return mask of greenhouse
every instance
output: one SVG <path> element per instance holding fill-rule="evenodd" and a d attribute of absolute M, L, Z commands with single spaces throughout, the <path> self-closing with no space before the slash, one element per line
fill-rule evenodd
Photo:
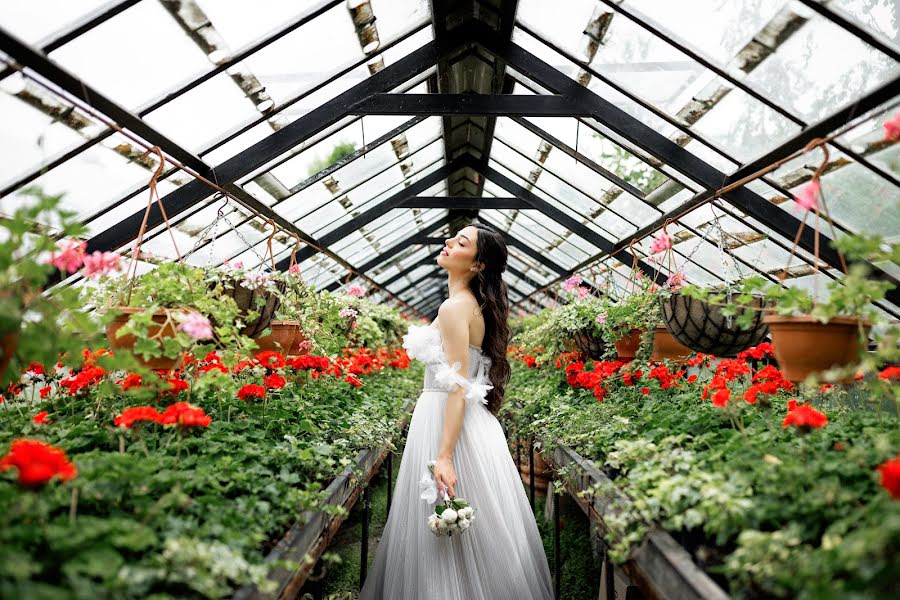
<path fill-rule="evenodd" d="M 0 599 L 236 598 L 497 600 L 541 599 L 897 598 L 900 588 L 900 7 L 896 0 L 259 0 L 36 0 L 4 4 L 0 24 Z"/>

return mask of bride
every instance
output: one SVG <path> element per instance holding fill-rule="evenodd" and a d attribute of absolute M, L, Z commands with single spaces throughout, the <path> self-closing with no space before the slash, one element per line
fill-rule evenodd
<path fill-rule="evenodd" d="M 507 249 L 501 234 L 481 224 L 472 224 L 447 241 L 436 262 L 448 272 L 449 298 L 440 305 L 437 319 L 430 325 L 411 325 L 403 343 L 409 356 L 426 363 L 425 382 L 413 413 L 395 487 L 394 500 L 370 570 L 359 596 L 359 600 L 547 600 L 552 598 L 551 575 L 536 523 L 497 416 L 511 369 L 505 355 L 509 338 L 507 288 L 501 277 L 507 263 Z M 420 497 L 420 487 L 436 486 L 450 498 L 465 498 L 477 511 L 477 520 L 463 533 L 437 537 L 428 530 L 427 519 L 436 506 Z M 436 459 L 433 481 L 426 463 Z"/>

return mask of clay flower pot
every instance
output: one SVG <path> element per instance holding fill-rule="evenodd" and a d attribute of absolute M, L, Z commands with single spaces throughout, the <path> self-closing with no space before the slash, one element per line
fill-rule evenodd
<path fill-rule="evenodd" d="M 692 350 L 678 342 L 675 338 L 669 331 L 664 324 L 659 324 L 656 328 L 653 340 L 653 348 L 651 354 L 651 360 L 659 362 L 666 359 L 676 363 L 684 362 L 691 355 Z"/>
<path fill-rule="evenodd" d="M 295 337 L 303 335 L 299 332 L 300 322 L 295 320 L 279 320 L 270 322 L 271 334 L 254 338 L 259 346 L 258 352 L 267 351 L 276 351 L 284 355 L 290 354 L 290 350 L 294 343 Z"/>
<path fill-rule="evenodd" d="M 639 348 L 641 340 L 644 330 L 638 329 L 633 329 L 614 343 L 619 360 L 623 362 L 629 362 L 634 359 Z"/>
<path fill-rule="evenodd" d="M 15 330 L 0 335 L 0 382 L 2 382 L 12 358 L 18 346 L 19 336 L 19 331 Z"/>
<path fill-rule="evenodd" d="M 842 367 L 854 364 L 858 361 L 862 346 L 860 339 L 861 328 L 867 335 L 871 322 L 853 317 L 835 317 L 827 323 L 822 323 L 809 315 L 793 316 L 767 315 L 763 321 L 769 326 L 776 359 L 785 378 L 793 382 L 803 381 L 811 374 L 819 373 L 835 367 Z"/>
<path fill-rule="evenodd" d="M 300 322 L 297 320 L 297 328 L 294 337 L 287 354 L 290 356 L 296 356 L 309 354 L 309 350 L 304 346 L 301 345 L 308 339 L 300 326 Z"/>
<path fill-rule="evenodd" d="M 139 355 L 132 352 L 137 339 L 133 334 L 127 334 L 117 338 L 117 333 L 128 321 L 132 315 L 143 313 L 147 309 L 140 307 L 115 307 L 119 313 L 106 329 L 106 335 L 112 350 L 126 350 L 133 353 L 136 359 L 146 367 L 156 370 L 171 370 L 180 366 L 183 357 L 181 352 L 176 358 L 160 357 L 145 360 Z M 154 324 L 149 327 L 148 336 L 174 337 L 177 333 L 176 327 L 177 323 L 174 318 L 174 311 L 159 310 L 155 312 L 152 319 Z"/>

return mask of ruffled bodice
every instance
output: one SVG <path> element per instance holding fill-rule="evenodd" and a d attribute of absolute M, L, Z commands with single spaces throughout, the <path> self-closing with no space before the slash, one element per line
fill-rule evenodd
<path fill-rule="evenodd" d="M 460 372 L 461 366 L 460 361 L 450 365 L 444 350 L 439 329 L 432 325 L 411 325 L 407 334 L 403 336 L 403 346 L 410 358 L 421 360 L 426 365 L 424 389 L 436 389 L 451 392 L 459 385 L 465 390 L 465 398 L 468 402 L 477 400 L 486 405 L 488 391 L 493 388 L 488 377 L 489 368 L 491 364 L 490 358 L 484 355 L 481 349 L 469 344 L 468 378 L 464 378 Z"/>

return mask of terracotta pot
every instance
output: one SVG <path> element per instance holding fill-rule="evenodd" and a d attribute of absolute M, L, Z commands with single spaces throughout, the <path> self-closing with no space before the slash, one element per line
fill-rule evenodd
<path fill-rule="evenodd" d="M 535 449 L 533 452 L 534 462 L 535 495 L 542 496 L 546 494 L 551 476 L 551 470 L 549 465 Z M 521 450 L 521 464 L 519 468 L 521 480 L 526 487 L 530 485 L 530 470 L 528 458 L 528 440 L 517 440 L 513 442 L 518 445 Z"/>
<path fill-rule="evenodd" d="M 126 324 L 131 315 L 142 313 L 147 309 L 139 307 L 115 307 L 120 314 L 106 327 L 106 335 L 112 350 L 126 350 L 131 352 L 137 339 L 134 335 L 128 334 L 118 338 L 116 336 L 120 328 Z M 158 324 L 149 327 L 148 332 L 149 336 L 156 336 L 162 329 L 162 337 L 173 337 L 177 334 L 174 320 L 166 323 L 168 316 L 165 311 L 156 311 L 153 316 L 153 322 Z M 144 360 L 139 354 L 133 354 L 139 362 L 150 369 L 159 370 L 171 370 L 180 366 L 182 359 L 182 353 L 175 358 L 161 357 Z"/>
<path fill-rule="evenodd" d="M 295 337 L 303 335 L 299 332 L 300 322 L 295 320 L 280 320 L 278 321 L 271 321 L 270 325 L 271 331 L 270 335 L 254 338 L 259 346 L 258 352 L 267 351 L 276 351 L 286 355 L 290 354 L 290 350 L 294 342 Z"/>
<path fill-rule="evenodd" d="M 862 346 L 860 339 L 860 328 L 867 334 L 872 322 L 852 317 L 836 317 L 824 324 L 807 315 L 793 317 L 791 316 L 769 315 L 763 318 L 770 330 L 776 359 L 780 369 L 787 379 L 794 382 L 802 381 L 811 374 L 819 373 L 835 367 L 841 367 L 854 364 L 858 361 Z M 851 382 L 852 378 L 846 378 L 845 382 Z"/>
<path fill-rule="evenodd" d="M 579 351 L 587 357 L 593 360 L 600 360 L 605 352 L 605 345 L 603 340 L 600 336 L 584 331 L 579 331 L 573 334 L 573 338 L 575 346 Z"/>
<path fill-rule="evenodd" d="M 296 356 L 309 354 L 309 350 L 305 348 L 301 348 L 301 345 L 308 339 L 301 328 L 299 320 L 297 323 L 297 328 L 292 342 L 289 348 L 288 353 L 289 356 Z"/>
<path fill-rule="evenodd" d="M 722 314 L 722 307 L 702 300 L 674 292 L 670 297 L 660 299 L 663 323 L 676 340 L 694 351 L 713 355 L 719 357 L 735 357 L 739 352 L 763 342 L 768 334 L 768 328 L 763 321 L 763 309 L 773 305 L 760 297 L 754 297 L 750 308 L 738 307 L 738 315 L 747 310 L 753 310 L 753 320 L 749 329 L 743 329 L 737 326 L 735 317 L 729 318 Z"/>
<path fill-rule="evenodd" d="M 0 335 L 0 382 L 4 381 L 3 380 L 12 358 L 18 346 L 19 336 L 19 331 L 15 330 Z"/>
<path fill-rule="evenodd" d="M 664 324 L 660 324 L 656 328 L 653 340 L 653 348 L 651 354 L 651 360 L 656 361 L 661 361 L 666 359 L 676 363 L 680 363 L 685 361 L 690 357 L 692 350 L 678 342 L 668 330 Z"/>
<path fill-rule="evenodd" d="M 629 362 L 634 359 L 639 348 L 641 340 L 644 330 L 638 329 L 632 329 L 630 332 L 615 342 L 618 359 L 623 362 Z"/>

